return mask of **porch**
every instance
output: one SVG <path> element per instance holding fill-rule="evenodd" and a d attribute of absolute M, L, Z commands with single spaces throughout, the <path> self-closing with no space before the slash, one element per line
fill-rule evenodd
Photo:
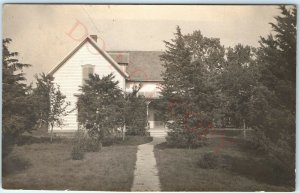
<path fill-rule="evenodd" d="M 147 102 L 147 118 L 149 125 L 149 131 L 151 136 L 154 137 L 166 137 L 167 133 L 167 129 L 163 120 L 163 118 L 160 112 L 155 106 L 155 100 L 150 100 L 148 101 Z"/>

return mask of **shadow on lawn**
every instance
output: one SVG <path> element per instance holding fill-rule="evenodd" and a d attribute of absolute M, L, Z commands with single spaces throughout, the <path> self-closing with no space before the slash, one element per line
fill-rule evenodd
<path fill-rule="evenodd" d="M 122 137 L 109 137 L 105 138 L 102 142 L 102 145 L 105 147 L 115 145 L 139 145 L 150 142 L 154 139 L 153 138 L 149 136 L 131 136 L 129 135 L 124 137 L 126 138 L 123 141 Z M 43 143 L 72 143 L 74 138 L 70 137 L 62 137 L 58 136 L 54 137 L 52 142 L 50 140 L 50 136 L 45 136 L 41 137 L 31 136 L 27 135 L 29 136 L 24 136 L 20 137 L 17 143 L 18 146 L 36 144 Z"/>
<path fill-rule="evenodd" d="M 51 141 L 50 136 L 46 136 L 40 137 L 25 135 L 26 136 L 22 136 L 18 139 L 17 144 L 18 146 L 27 145 L 43 143 L 65 143 L 70 143 L 72 140 L 72 138 L 60 137 L 54 137 L 52 141 L 52 142 Z"/>
<path fill-rule="evenodd" d="M 197 148 L 201 157 L 197 162 L 197 166 L 203 168 L 199 165 L 208 165 L 205 163 L 214 164 L 210 169 L 220 169 L 231 173 L 234 175 L 238 175 L 263 183 L 278 186 L 295 187 L 295 173 L 290 173 L 286 170 L 279 164 L 267 156 L 265 152 L 249 143 L 247 141 L 234 139 L 232 145 L 225 146 L 231 150 L 229 151 L 223 151 L 219 153 L 212 151 L 207 152 L 205 148 L 201 151 L 202 148 Z M 156 148 L 161 150 L 173 148 L 167 145 L 167 143 L 162 143 L 155 146 Z M 206 147 L 215 147 L 217 143 L 214 139 L 214 141 L 209 143 Z M 232 151 L 236 151 L 236 154 L 241 156 L 232 155 Z M 212 156 L 205 156 L 205 154 L 209 154 Z M 203 169 L 209 169 L 209 167 L 205 168 Z"/>
<path fill-rule="evenodd" d="M 18 156 L 14 155 L 10 156 L 9 156 L 4 159 L 3 158 L 2 167 L 2 176 L 6 176 L 20 172 L 25 170 L 31 166 L 32 165 L 29 161 L 22 158 Z"/>
<path fill-rule="evenodd" d="M 271 160 L 266 158 L 264 159 L 262 158 L 258 159 L 246 157 L 234 157 L 227 155 L 223 155 L 220 159 L 220 163 L 223 163 L 223 168 L 231 172 L 236 175 L 240 175 L 260 182 L 278 186 L 291 186 L 293 182 L 292 182 L 294 178 L 293 174 L 290 174 L 277 164 Z"/>

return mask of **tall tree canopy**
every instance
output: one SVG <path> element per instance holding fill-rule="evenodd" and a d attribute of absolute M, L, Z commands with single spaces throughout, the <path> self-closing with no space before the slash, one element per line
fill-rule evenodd
<path fill-rule="evenodd" d="M 256 50 L 248 46 L 244 46 L 239 44 L 232 48 L 227 48 L 226 61 L 223 67 L 222 71 L 218 77 L 218 88 L 220 88 L 223 97 L 221 101 L 222 107 L 221 109 L 224 117 L 231 117 L 231 124 L 237 127 L 241 127 L 244 122 L 248 124 L 249 108 L 249 102 L 252 95 L 253 90 L 257 84 L 259 76 L 259 71 L 258 71 L 255 59 L 256 55 Z"/>
<path fill-rule="evenodd" d="M 34 128 L 36 122 L 36 118 L 35 114 L 33 110 L 33 101 L 31 95 L 31 90 L 30 86 L 27 86 L 25 82 L 26 80 L 23 73 L 23 69 L 29 67 L 29 64 L 24 64 L 19 61 L 17 57 L 19 53 L 9 51 L 8 46 L 12 39 L 3 39 L 3 64 L 2 95 L 2 139 L 3 149 L 2 155 L 5 156 L 10 152 L 12 146 L 11 145 L 15 143 L 20 135 L 21 135 L 26 131 L 31 132 Z"/>
<path fill-rule="evenodd" d="M 195 31 L 194 33 L 183 36 L 180 29 L 181 28 L 177 27 L 174 40 L 173 38 L 170 42 L 165 41 L 166 47 L 166 51 L 161 57 L 161 59 L 164 63 L 165 71 L 163 74 L 162 94 L 168 106 L 167 110 L 167 119 L 175 121 L 168 127 L 171 128 L 170 136 L 174 134 L 173 136 L 185 136 L 186 143 L 189 147 L 195 145 L 203 129 L 210 126 L 213 120 L 214 112 L 215 107 L 218 105 L 218 93 L 215 86 L 216 82 L 215 76 L 221 68 L 224 63 L 224 57 L 225 51 L 224 47 L 220 45 L 219 39 L 215 38 L 208 38 L 203 36 L 200 31 Z"/>
<path fill-rule="evenodd" d="M 3 100 L 2 106 L 3 111 L 2 122 L 2 128 L 3 136 L 12 136 L 16 137 L 22 134 L 23 132 L 28 131 L 30 132 L 34 127 L 36 119 L 35 115 L 33 111 L 33 102 L 30 96 L 30 88 L 26 84 L 26 79 L 24 76 L 23 69 L 29 67 L 29 64 L 24 64 L 19 61 L 17 57 L 19 53 L 9 51 L 8 46 L 12 39 L 4 39 L 3 42 L 3 84 L 2 82 L 3 90 L 2 94 Z"/>
<path fill-rule="evenodd" d="M 263 141 L 265 148 L 269 150 L 269 153 L 285 165 L 292 173 L 294 172 L 295 156 L 295 135 L 296 127 L 295 123 L 296 103 L 296 7 L 294 6 L 290 7 L 280 6 L 281 14 L 280 16 L 275 17 L 277 23 L 271 23 L 274 33 L 266 38 L 261 37 L 257 60 L 260 71 L 259 85 L 255 89 L 252 97 L 250 101 L 250 112 L 251 126 L 260 132 L 264 136 Z"/>

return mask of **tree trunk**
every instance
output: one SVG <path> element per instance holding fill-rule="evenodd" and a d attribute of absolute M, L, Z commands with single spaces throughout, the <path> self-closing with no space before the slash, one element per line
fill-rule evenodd
<path fill-rule="evenodd" d="M 124 142 L 125 138 L 126 125 L 124 125 L 122 135 L 122 139 Z"/>
<path fill-rule="evenodd" d="M 245 120 L 243 120 L 243 134 L 244 140 L 246 137 L 246 127 Z"/>
<path fill-rule="evenodd" d="M 51 128 L 50 137 L 50 141 L 52 144 L 53 138 L 53 124 L 51 124 Z"/>

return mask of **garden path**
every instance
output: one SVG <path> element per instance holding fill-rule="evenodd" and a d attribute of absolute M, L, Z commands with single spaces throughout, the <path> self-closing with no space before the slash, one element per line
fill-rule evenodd
<path fill-rule="evenodd" d="M 161 191 L 160 187 L 160 183 L 158 174 L 158 170 L 156 164 L 156 158 L 155 160 L 153 149 L 154 151 L 154 145 L 161 143 L 165 141 L 165 139 L 163 138 L 154 137 L 152 142 L 151 143 L 143 144 L 138 146 L 137 157 L 137 159 L 134 174 L 134 178 L 133 185 L 131 191 Z"/>

